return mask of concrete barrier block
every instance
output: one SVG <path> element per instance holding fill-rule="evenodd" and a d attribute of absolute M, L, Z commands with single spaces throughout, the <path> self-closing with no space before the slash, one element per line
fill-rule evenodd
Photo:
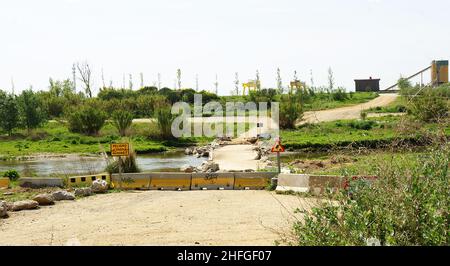
<path fill-rule="evenodd" d="M 192 176 L 191 186 L 191 190 L 199 190 L 204 189 L 213 190 L 222 189 L 229 190 L 233 190 L 234 186 L 234 173 L 193 173 Z"/>
<path fill-rule="evenodd" d="M 324 193 L 328 189 L 332 191 L 334 191 L 343 188 L 345 184 L 345 180 L 344 178 L 340 176 L 318 175 L 310 175 L 309 178 L 309 186 L 314 195 L 319 195 Z"/>
<path fill-rule="evenodd" d="M 253 172 L 251 173 L 234 173 L 235 177 L 234 188 L 235 190 L 250 189 L 261 190 L 266 188 L 270 183 L 272 178 L 278 174 L 279 173 L 265 172 Z"/>
<path fill-rule="evenodd" d="M 150 189 L 161 190 L 190 190 L 191 185 L 191 181 L 192 175 L 189 173 L 155 173 L 151 175 Z"/>
<path fill-rule="evenodd" d="M 10 179 L 8 178 L 0 178 L 0 188 L 8 188 L 10 184 Z"/>
<path fill-rule="evenodd" d="M 142 189 L 146 190 L 150 189 L 150 185 L 151 179 L 153 173 L 123 173 L 122 176 L 122 180 L 120 180 L 119 175 L 120 174 L 112 174 L 111 178 L 112 186 L 113 188 L 130 189 Z"/>
<path fill-rule="evenodd" d="M 78 186 L 91 186 L 93 181 L 98 180 L 105 180 L 110 186 L 111 182 L 111 178 L 109 173 L 99 173 L 101 174 L 86 175 L 78 176 L 74 176 L 68 177 L 67 181 L 69 181 L 67 183 L 69 187 Z"/>
<path fill-rule="evenodd" d="M 308 175 L 300 174 L 279 174 L 278 177 L 278 183 L 276 189 L 278 191 L 285 191 L 304 192 L 309 192 L 310 189 L 309 184 L 309 177 Z"/>
<path fill-rule="evenodd" d="M 51 178 L 31 177 L 32 178 L 26 177 L 21 177 L 23 178 L 19 178 L 19 185 L 22 187 L 40 188 L 47 187 L 64 187 L 64 180 L 61 178 Z"/>

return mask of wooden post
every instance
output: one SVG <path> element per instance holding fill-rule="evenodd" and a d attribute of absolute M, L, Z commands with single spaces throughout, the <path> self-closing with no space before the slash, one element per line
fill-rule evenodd
<path fill-rule="evenodd" d="M 280 156 L 280 152 L 277 152 L 277 157 L 278 169 L 278 173 L 281 173 L 281 167 Z"/>
<path fill-rule="evenodd" d="M 118 162 L 119 166 L 118 164 L 119 170 L 119 184 L 121 190 L 122 188 L 122 160 L 120 155 L 119 157 Z"/>

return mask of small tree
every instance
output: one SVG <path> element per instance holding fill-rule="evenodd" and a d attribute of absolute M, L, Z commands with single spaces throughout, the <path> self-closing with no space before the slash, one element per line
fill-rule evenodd
<path fill-rule="evenodd" d="M 171 126 L 174 119 L 174 117 L 171 112 L 171 109 L 168 107 L 164 107 L 159 109 L 155 111 L 155 117 L 157 120 L 158 127 L 160 131 L 162 139 L 163 138 L 172 138 L 173 136 L 171 130 Z"/>
<path fill-rule="evenodd" d="M 281 94 L 283 93 L 283 88 L 281 74 L 280 68 L 277 68 L 277 85 L 278 93 Z"/>
<path fill-rule="evenodd" d="M 116 128 L 121 136 L 125 136 L 127 133 L 132 124 L 133 116 L 130 112 L 122 110 L 116 110 L 112 115 L 113 120 L 113 124 Z"/>
<path fill-rule="evenodd" d="M 43 109 L 43 105 L 39 98 L 31 89 L 27 90 L 24 90 L 18 98 L 19 113 L 20 121 L 23 127 L 24 127 L 28 130 L 28 134 L 31 130 L 40 126 L 40 125 L 46 121 L 45 112 Z"/>
<path fill-rule="evenodd" d="M 334 88 L 334 75 L 331 67 L 329 67 L 328 72 L 328 89 L 330 93 Z"/>
<path fill-rule="evenodd" d="M 7 94 L 0 91 L 0 128 L 1 128 L 9 134 L 7 135 L 11 135 L 13 130 L 18 127 L 19 117 L 19 112 L 17 102 L 15 96 L 11 95 L 7 95 Z"/>
<path fill-rule="evenodd" d="M 450 94 L 450 88 L 442 86 L 438 88 L 426 88 L 421 91 L 416 95 L 412 97 L 409 102 L 409 109 L 412 114 L 418 119 L 424 122 L 439 122 L 448 117 L 449 111 L 448 101 L 448 97 Z"/>
<path fill-rule="evenodd" d="M 255 79 L 256 84 L 254 85 L 256 85 L 256 89 L 259 90 L 261 88 L 260 83 L 260 75 L 259 70 L 256 70 L 256 81 Z"/>
<path fill-rule="evenodd" d="M 179 90 L 181 90 L 181 70 L 179 69 L 177 69 L 177 85 Z"/>
<path fill-rule="evenodd" d="M 91 106 L 82 106 L 75 111 L 70 114 L 68 118 L 69 126 L 69 131 L 90 135 L 97 135 L 100 130 L 103 126 L 105 122 L 106 118 L 106 114 L 98 109 Z"/>
<path fill-rule="evenodd" d="M 239 81 L 239 75 L 237 71 L 235 74 L 235 79 L 234 83 L 235 87 L 235 91 L 236 95 L 239 95 L 239 84 L 240 86 Z"/>
<path fill-rule="evenodd" d="M 286 95 L 282 95 L 280 103 L 279 121 L 279 125 L 281 129 L 291 129 L 295 128 L 296 121 L 302 117 L 303 115 L 302 107 L 299 95 L 290 92 Z"/>
<path fill-rule="evenodd" d="M 79 63 L 77 63 L 77 68 L 80 76 L 80 80 L 83 82 L 85 90 L 85 93 L 90 97 L 88 98 L 92 98 L 92 93 L 91 88 L 92 84 L 92 72 L 90 67 L 88 63 L 86 62 L 85 62 L 81 64 Z"/>

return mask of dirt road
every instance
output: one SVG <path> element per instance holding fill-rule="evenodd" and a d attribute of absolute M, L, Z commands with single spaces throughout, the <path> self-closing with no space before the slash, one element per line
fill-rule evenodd
<path fill-rule="evenodd" d="M 303 120 L 297 124 L 311 123 L 315 123 L 345 119 L 356 119 L 360 117 L 361 111 L 374 107 L 381 106 L 385 106 L 393 102 L 397 96 L 396 94 L 380 94 L 380 96 L 366 103 L 345 107 L 327 110 L 311 112 L 305 112 Z M 253 145 L 231 145 L 222 147 L 215 150 L 213 158 L 215 162 L 219 163 L 219 168 L 226 170 L 244 170 L 249 169 L 258 170 L 258 161 L 254 160 L 256 153 L 253 149 Z M 253 127 L 247 132 L 238 137 L 237 139 L 243 139 L 247 137 L 253 137 L 260 133 L 266 133 L 277 127 L 275 121 L 264 117 L 261 119 L 253 118 L 254 122 L 264 123 L 261 128 Z M 244 117 L 238 117 L 236 121 L 245 122 Z M 219 118 L 210 117 L 210 123 Z"/>
<path fill-rule="evenodd" d="M 360 118 L 361 111 L 380 106 L 386 106 L 393 102 L 398 96 L 397 94 L 380 94 L 380 96 L 366 103 L 345 107 L 333 109 L 317 111 L 310 111 L 304 113 L 303 120 L 298 123 L 300 125 L 306 123 L 315 123 L 331 121 L 339 120 L 344 119 L 356 119 Z"/>
<path fill-rule="evenodd" d="M 300 207 L 308 209 L 314 199 L 303 199 L 293 196 L 279 195 L 266 191 L 132 191 L 94 196 L 75 201 L 59 202 L 55 205 L 34 210 L 11 213 L 11 217 L 7 219 L 0 219 L 0 245 L 273 245 L 279 238 L 278 232 L 287 232 L 295 218 L 292 213 L 295 208 Z"/>

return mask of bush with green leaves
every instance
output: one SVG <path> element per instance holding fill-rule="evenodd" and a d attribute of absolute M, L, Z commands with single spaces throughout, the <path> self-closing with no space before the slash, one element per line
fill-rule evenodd
<path fill-rule="evenodd" d="M 136 158 L 137 158 L 135 150 L 133 148 L 132 144 L 130 143 L 129 156 L 122 156 L 120 160 L 118 159 L 113 161 L 108 164 L 105 170 L 109 173 L 119 173 L 119 165 L 120 163 L 122 173 L 136 173 L 140 172 L 140 170 L 137 164 L 137 162 Z M 122 139 L 121 142 L 125 143 L 131 142 L 127 139 Z"/>
<path fill-rule="evenodd" d="M 279 115 L 279 125 L 281 129 L 290 129 L 295 128 L 296 122 L 298 120 L 303 116 L 302 107 L 300 100 L 298 95 L 290 93 L 289 94 L 281 96 Z"/>
<path fill-rule="evenodd" d="M 409 111 L 418 119 L 424 122 L 439 122 L 448 117 L 449 113 L 449 108 L 450 86 L 442 86 L 438 88 L 433 88 L 429 87 L 418 91 L 415 95 L 410 97 L 409 102 Z"/>
<path fill-rule="evenodd" d="M 82 106 L 73 111 L 68 117 L 69 129 L 72 132 L 80 133 L 88 135 L 98 135 L 98 133 L 105 123 L 106 117 L 107 117 L 105 113 L 97 108 L 88 105 L 86 106 Z"/>
<path fill-rule="evenodd" d="M 125 136 L 132 125 L 133 117 L 132 113 L 129 112 L 124 110 L 117 110 L 112 114 L 113 124 L 116 128 L 118 131 L 120 136 Z"/>
<path fill-rule="evenodd" d="M 331 92 L 331 96 L 334 101 L 344 101 L 348 99 L 349 97 L 345 90 L 346 89 L 341 88 L 337 88 L 339 89 L 334 90 Z"/>
<path fill-rule="evenodd" d="M 19 123 L 19 113 L 17 101 L 15 96 L 10 94 L 9 95 L 0 90 L 0 129 L 11 135 L 14 129 L 18 127 Z"/>
<path fill-rule="evenodd" d="M 9 171 L 4 172 L 2 176 L 5 177 L 9 178 L 11 181 L 15 181 L 20 178 L 20 174 L 14 169 L 10 169 L 12 170 L 7 170 Z"/>
<path fill-rule="evenodd" d="M 376 242 L 382 245 L 416 246 L 442 245 L 446 246 L 450 244 L 450 217 L 449 208 L 450 200 L 449 196 L 450 192 L 449 177 L 450 149 L 449 145 L 442 144 L 422 157 L 411 167 L 410 158 L 404 158 L 404 162 L 400 163 L 386 162 L 376 167 L 376 180 L 369 183 L 350 182 L 351 198 L 346 191 L 341 191 L 337 194 L 331 195 L 329 199 L 321 203 L 310 211 L 304 210 L 298 210 L 305 213 L 304 218 L 294 224 L 293 238 L 287 242 L 292 245 L 312 246 L 323 245 L 365 245 Z"/>
<path fill-rule="evenodd" d="M 171 131 L 171 126 L 173 121 L 175 117 L 171 112 L 171 108 L 167 107 L 165 107 L 158 109 L 155 113 L 155 117 L 157 120 L 158 127 L 160 131 L 160 134 L 161 138 L 165 139 L 169 139 L 173 138 L 173 135 Z"/>
<path fill-rule="evenodd" d="M 21 125 L 27 129 L 29 134 L 31 130 L 42 125 L 47 119 L 46 114 L 47 113 L 44 107 L 43 103 L 36 93 L 29 89 L 30 90 L 25 90 L 17 97 Z"/>
<path fill-rule="evenodd" d="M 349 122 L 349 126 L 352 128 L 362 130 L 370 130 L 376 125 L 376 121 L 370 120 L 351 120 L 353 121 Z"/>

